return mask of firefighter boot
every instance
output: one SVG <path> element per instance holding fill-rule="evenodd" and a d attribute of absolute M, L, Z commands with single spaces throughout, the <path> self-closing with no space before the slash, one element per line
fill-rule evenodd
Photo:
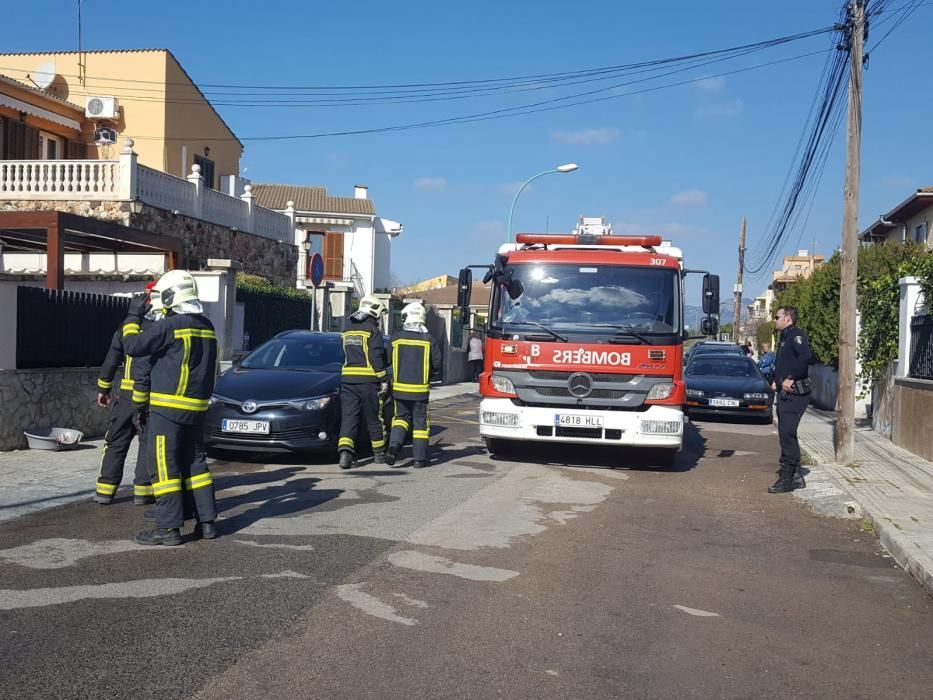
<path fill-rule="evenodd" d="M 382 464 L 386 463 L 386 453 L 383 449 L 374 451 L 373 462 L 375 464 Z"/>
<path fill-rule="evenodd" d="M 412 465 L 414 469 L 420 469 L 426 467 L 426 463 L 425 461 L 415 460 Z"/>
<path fill-rule="evenodd" d="M 792 466 L 782 466 L 781 471 L 775 483 L 768 488 L 768 493 L 775 494 L 790 492 L 794 490 L 794 478 L 795 468 Z"/>
<path fill-rule="evenodd" d="M 207 521 L 203 522 L 197 522 L 192 533 L 195 538 L 206 539 L 214 539 L 217 537 L 217 533 L 215 525 L 213 521 Z"/>
<path fill-rule="evenodd" d="M 139 531 L 134 538 L 137 543 L 143 545 L 153 545 L 176 546 L 182 544 L 182 539 L 178 528 L 165 529 L 157 528 L 152 530 Z"/>
<path fill-rule="evenodd" d="M 385 463 L 391 467 L 396 468 L 396 463 L 398 455 L 401 449 L 400 445 L 396 443 L 390 443 L 385 454 Z"/>
<path fill-rule="evenodd" d="M 155 499 L 154 496 L 134 496 L 133 502 L 135 506 L 140 506 L 151 505 L 155 503 Z"/>
<path fill-rule="evenodd" d="M 96 493 L 93 497 L 93 501 L 101 505 L 111 505 L 113 500 L 113 496 L 108 496 L 101 494 Z"/>
<path fill-rule="evenodd" d="M 354 465 L 353 453 L 348 450 L 341 450 L 339 453 L 339 468 L 346 470 L 351 469 Z"/>

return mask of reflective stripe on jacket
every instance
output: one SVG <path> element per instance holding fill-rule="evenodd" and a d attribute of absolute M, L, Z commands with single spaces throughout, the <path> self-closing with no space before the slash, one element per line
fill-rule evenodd
<path fill-rule="evenodd" d="M 134 357 L 149 354 L 152 366 L 150 374 L 151 390 L 148 396 L 152 412 L 157 413 L 177 423 L 193 424 L 202 422 L 214 387 L 218 363 L 218 351 L 215 331 L 210 321 L 204 315 L 170 313 L 161 321 L 142 331 L 138 328 L 138 319 L 129 316 L 123 327 L 123 341 L 127 354 Z"/>
<path fill-rule="evenodd" d="M 428 398 L 431 377 L 439 376 L 441 371 L 441 356 L 438 345 L 429 334 L 402 330 L 393 335 L 390 340 L 390 358 L 393 369 L 392 391 L 395 398 L 409 400 L 424 400 Z"/>
<path fill-rule="evenodd" d="M 367 319 L 361 322 L 351 321 L 350 328 L 342 333 L 342 342 L 344 353 L 344 362 L 341 373 L 343 383 L 366 383 L 383 382 L 387 379 L 386 358 L 381 332 L 375 319 Z"/>

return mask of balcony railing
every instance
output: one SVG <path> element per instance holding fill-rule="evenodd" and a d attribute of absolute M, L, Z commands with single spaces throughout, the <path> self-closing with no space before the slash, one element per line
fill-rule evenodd
<path fill-rule="evenodd" d="M 233 197 L 204 186 L 199 165 L 194 165 L 188 178 L 179 178 L 139 164 L 129 138 L 117 161 L 83 160 L 28 161 L 0 160 L 0 201 L 40 200 L 45 201 L 138 201 L 154 207 L 183 214 L 209 222 L 287 243 L 294 243 L 294 215 L 292 207 L 285 214 L 254 205 L 250 185 L 241 197 Z"/>

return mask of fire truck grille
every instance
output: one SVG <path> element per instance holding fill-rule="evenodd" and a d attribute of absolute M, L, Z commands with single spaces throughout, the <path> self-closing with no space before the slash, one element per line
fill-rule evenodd
<path fill-rule="evenodd" d="M 623 431 L 619 429 L 607 429 L 603 431 L 597 428 L 554 427 L 550 426 L 537 426 L 536 431 L 538 436 L 545 437 L 562 437 L 592 439 L 621 440 Z"/>
<path fill-rule="evenodd" d="M 630 375 L 611 373 L 588 373 L 595 382 L 622 383 L 627 383 L 640 378 L 639 375 Z M 552 371 L 548 370 L 534 370 L 528 372 L 530 378 L 538 380 L 557 380 L 567 381 L 571 375 L 577 372 Z"/>
<path fill-rule="evenodd" d="M 589 399 L 621 399 L 625 397 L 627 392 L 618 390 L 602 389 L 595 389 L 586 397 Z M 534 387 L 534 389 L 540 396 L 557 397 L 572 397 L 572 395 L 566 387 Z"/>

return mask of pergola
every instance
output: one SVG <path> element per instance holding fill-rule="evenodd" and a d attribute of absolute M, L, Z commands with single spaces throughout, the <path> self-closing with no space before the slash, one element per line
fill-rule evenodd
<path fill-rule="evenodd" d="M 92 252 L 163 253 L 167 255 L 167 269 L 175 269 L 180 261 L 183 250 L 183 242 L 175 237 L 148 232 L 104 220 L 56 211 L 0 211 L 0 243 L 27 250 L 45 250 L 47 257 L 46 288 L 63 290 L 65 280 L 64 255 L 66 251 L 85 253 Z"/>

